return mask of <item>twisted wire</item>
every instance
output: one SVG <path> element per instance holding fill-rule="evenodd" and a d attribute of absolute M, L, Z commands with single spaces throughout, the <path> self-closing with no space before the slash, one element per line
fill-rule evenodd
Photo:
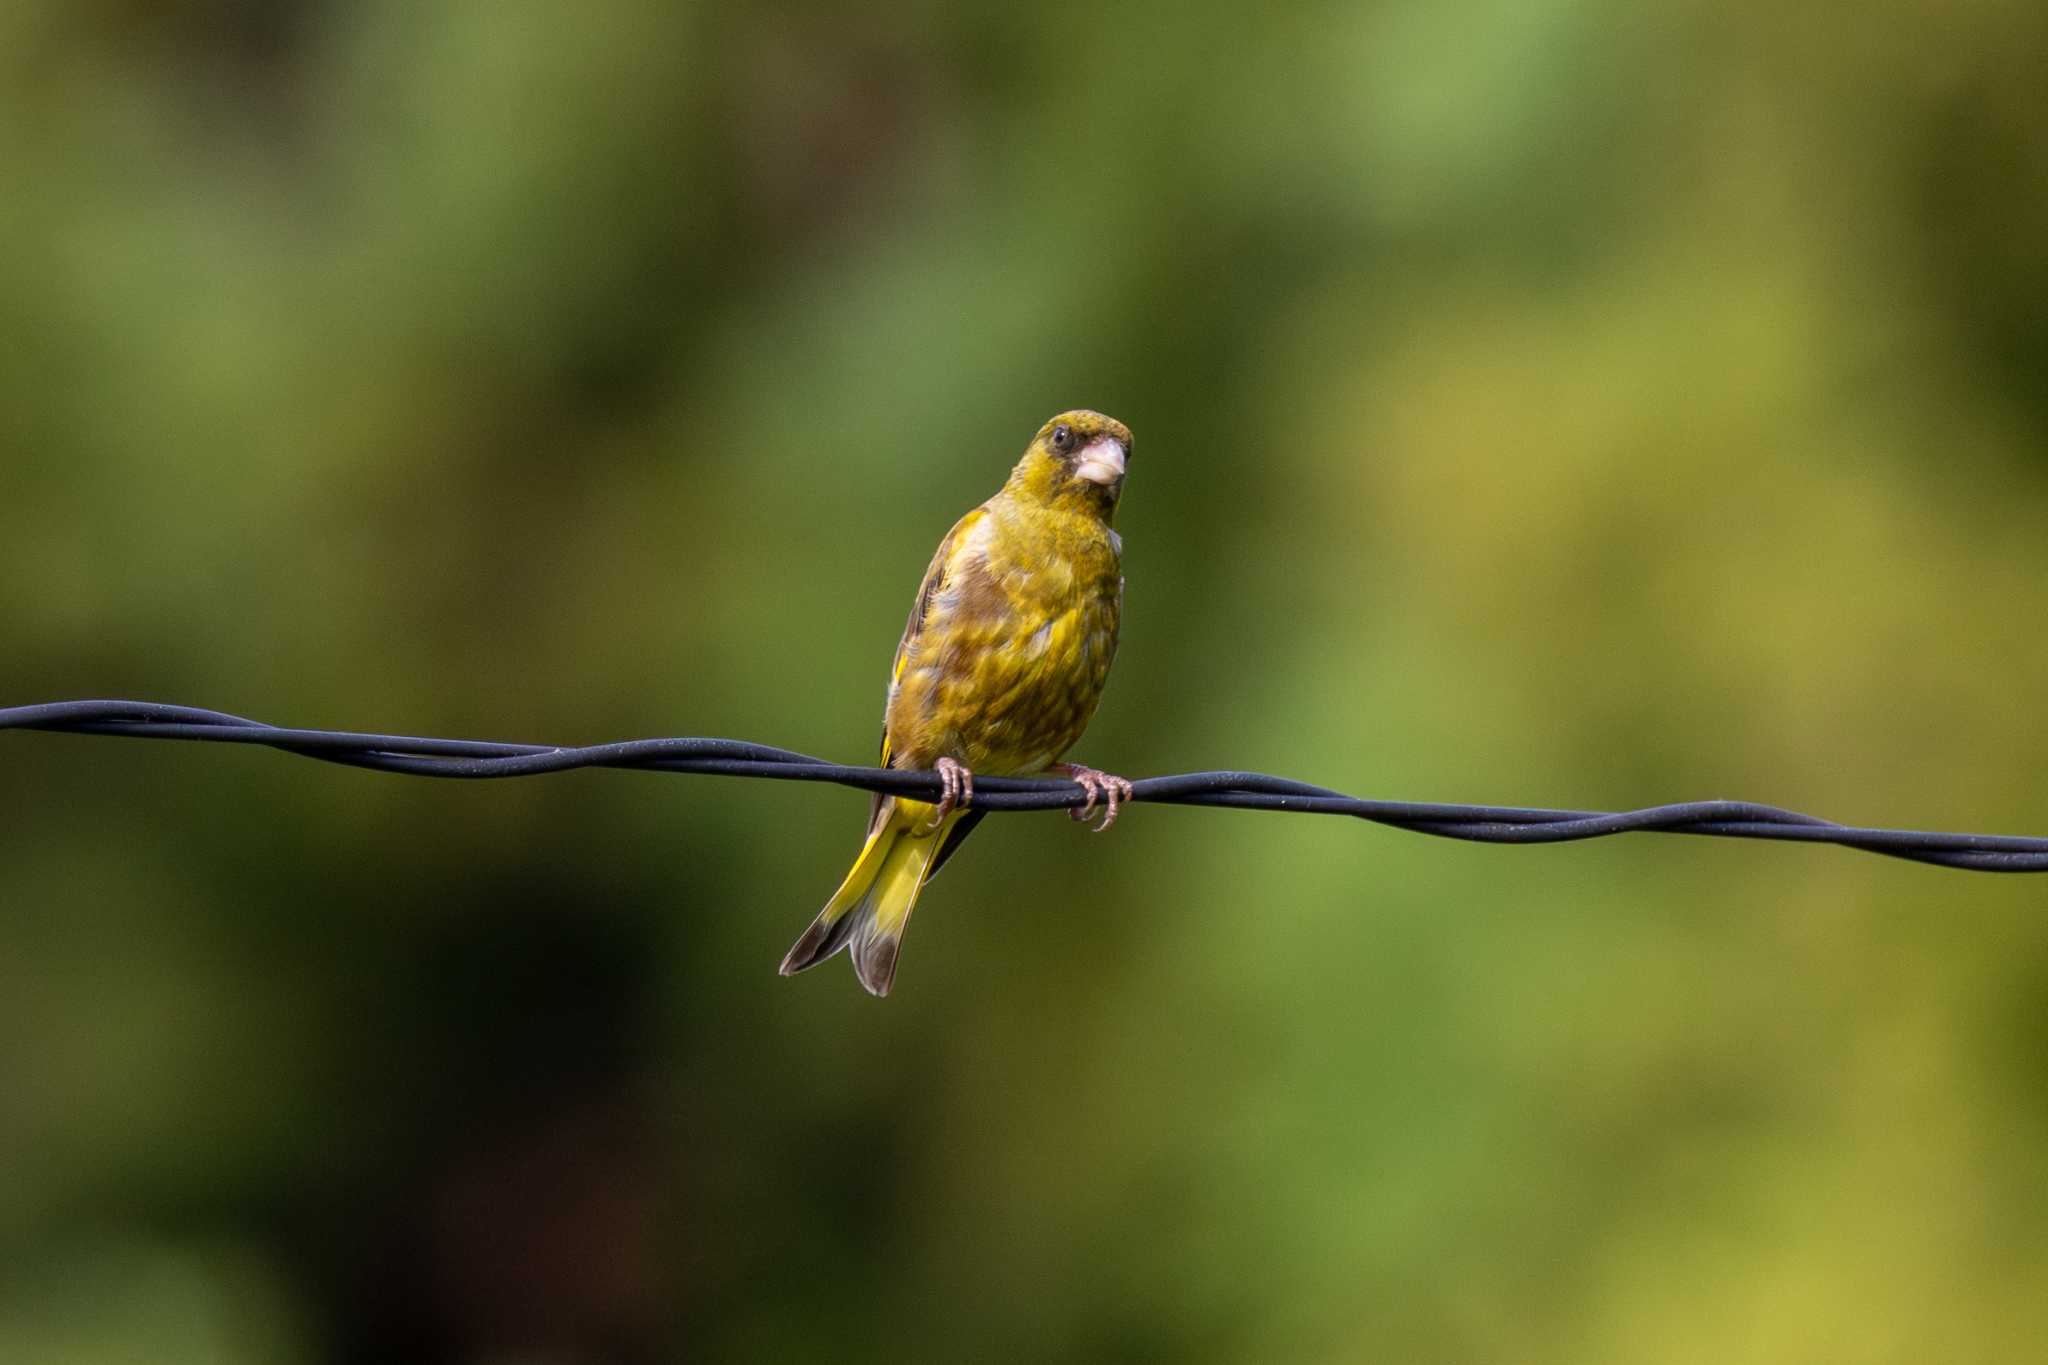
<path fill-rule="evenodd" d="M 840 765 L 788 750 L 745 741 L 708 738 L 643 739 L 584 746 L 554 746 L 277 727 L 210 709 L 121 700 L 79 700 L 0 709 L 0 729 L 258 745 L 329 762 L 406 775 L 475 780 L 520 777 L 588 768 L 614 768 L 819 782 L 936 801 L 942 785 L 934 772 Z M 1133 801 L 1348 816 L 1422 834 L 1493 844 L 1550 844 L 1639 832 L 1824 843 L 1945 867 L 1994 872 L 2048 872 L 2048 838 L 1859 828 L 1772 806 L 1729 800 L 1684 802 L 1622 812 L 1611 812 L 1372 800 L 1293 780 L 1251 772 L 1207 771 L 1135 780 Z M 973 806 L 982 810 L 1017 811 L 1079 808 L 1088 800 L 1081 786 L 1061 779 L 976 776 Z"/>

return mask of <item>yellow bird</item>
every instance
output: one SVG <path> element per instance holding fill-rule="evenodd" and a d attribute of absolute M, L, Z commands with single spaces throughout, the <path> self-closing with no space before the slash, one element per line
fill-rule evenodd
<path fill-rule="evenodd" d="M 1112 527 L 1133 440 L 1128 427 L 1095 411 L 1062 412 L 1040 429 L 999 493 L 959 520 L 941 543 L 917 594 L 894 659 L 881 748 L 882 767 L 938 770 L 944 784 L 940 803 L 877 794 L 872 803 L 865 844 L 845 880 L 781 963 L 782 975 L 792 975 L 849 948 L 856 975 L 869 993 L 884 997 L 891 988 L 903 935 L 918 894 L 982 817 L 972 806 L 974 775 L 1065 775 L 1087 790 L 1088 803 L 1069 815 L 1085 820 L 1100 799 L 1107 809 L 1097 830 L 1108 829 L 1133 790 L 1128 780 L 1059 759 L 1081 737 L 1097 706 L 1116 650 L 1123 598 L 1119 537 Z"/>

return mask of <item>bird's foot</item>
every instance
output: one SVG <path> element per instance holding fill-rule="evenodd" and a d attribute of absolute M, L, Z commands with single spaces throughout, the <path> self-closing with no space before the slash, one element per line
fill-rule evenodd
<path fill-rule="evenodd" d="M 1105 804 L 1105 811 L 1094 832 L 1105 832 L 1116 821 L 1121 804 L 1133 798 L 1133 784 L 1127 779 L 1079 764 L 1059 763 L 1049 769 L 1067 777 L 1082 787 L 1087 794 L 1087 803 L 1079 808 L 1069 808 L 1069 819 L 1079 822 L 1089 819 L 1099 800 Z"/>
<path fill-rule="evenodd" d="M 956 809 L 965 809 L 971 806 L 973 795 L 973 772 L 964 765 L 949 757 L 940 757 L 934 766 L 942 782 L 942 797 L 927 828 L 936 831 Z"/>

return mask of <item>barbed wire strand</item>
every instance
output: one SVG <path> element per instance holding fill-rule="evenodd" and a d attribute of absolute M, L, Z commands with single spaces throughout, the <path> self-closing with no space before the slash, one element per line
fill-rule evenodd
<path fill-rule="evenodd" d="M 839 765 L 777 747 L 736 740 L 705 738 L 646 739 L 584 746 L 556 746 L 285 728 L 202 708 L 120 700 L 79 700 L 0 709 L 0 729 L 258 745 L 328 762 L 407 775 L 473 780 L 511 778 L 590 768 L 610 768 L 829 783 L 936 800 L 941 780 L 932 772 Z M 1207 771 L 1136 780 L 1132 799 L 1140 802 L 1349 816 L 1409 831 L 1476 842 L 1519 845 L 1558 843 L 1637 832 L 1825 843 L 1939 866 L 1991 872 L 2048 872 L 2048 838 L 1859 828 L 1763 804 L 1724 800 L 1685 802 L 1623 812 L 1606 812 L 1371 800 L 1280 777 L 1240 771 Z M 973 806 L 981 810 L 1018 811 L 1078 808 L 1087 800 L 1080 786 L 1062 779 L 976 777 Z"/>

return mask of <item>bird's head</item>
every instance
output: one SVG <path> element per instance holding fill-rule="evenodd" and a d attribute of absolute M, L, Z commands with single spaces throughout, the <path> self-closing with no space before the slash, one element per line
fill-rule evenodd
<path fill-rule="evenodd" d="M 1011 476 L 1010 486 L 1018 496 L 1046 504 L 1091 511 L 1107 520 L 1112 516 L 1123 485 L 1133 434 L 1123 423 L 1092 410 L 1073 410 L 1055 416 L 1039 430 Z"/>

